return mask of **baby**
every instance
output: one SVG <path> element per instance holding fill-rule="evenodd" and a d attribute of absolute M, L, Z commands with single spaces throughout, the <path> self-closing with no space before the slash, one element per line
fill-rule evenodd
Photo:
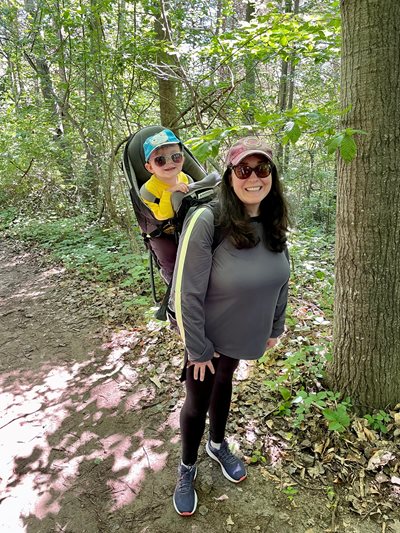
<path fill-rule="evenodd" d="M 171 130 L 166 129 L 147 138 L 143 145 L 145 160 L 145 167 L 152 175 L 140 189 L 140 195 L 145 204 L 151 209 L 156 219 L 161 221 L 173 218 L 175 214 L 171 202 L 171 193 L 180 191 L 185 193 L 189 191 L 188 183 L 192 180 L 182 171 L 184 159 L 182 144 Z M 167 283 L 171 280 L 177 251 L 177 245 L 174 235 L 164 234 L 159 237 L 151 239 L 151 246 L 157 256 L 161 269 L 161 273 Z"/>
<path fill-rule="evenodd" d="M 184 156 L 182 150 L 182 144 L 172 131 L 166 129 L 146 139 L 143 146 L 145 158 L 145 167 L 152 175 L 141 188 L 140 193 L 142 198 L 145 203 L 151 210 L 157 220 L 166 220 L 174 217 L 174 213 L 171 202 L 171 194 L 176 191 L 188 192 L 188 184 L 191 180 L 182 171 L 184 160 Z"/>

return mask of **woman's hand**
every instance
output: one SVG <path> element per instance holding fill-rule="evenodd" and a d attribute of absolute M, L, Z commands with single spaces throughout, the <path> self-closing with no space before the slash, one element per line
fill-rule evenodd
<path fill-rule="evenodd" d="M 267 350 L 274 347 L 278 342 L 278 338 L 269 338 L 266 344 L 266 350 Z"/>
<path fill-rule="evenodd" d="M 193 366 L 194 366 L 194 372 L 193 376 L 195 380 L 200 379 L 200 381 L 204 381 L 206 370 L 208 368 L 212 374 L 215 374 L 215 370 L 211 360 L 210 361 L 202 362 L 189 362 L 189 363 L 188 367 Z M 220 355 L 216 352 L 214 352 L 214 357 L 219 359 Z"/>

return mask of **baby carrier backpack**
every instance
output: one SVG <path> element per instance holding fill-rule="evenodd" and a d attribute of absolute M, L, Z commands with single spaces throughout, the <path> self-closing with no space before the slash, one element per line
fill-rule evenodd
<path fill-rule="evenodd" d="M 142 200 L 140 194 L 140 187 L 152 176 L 145 167 L 145 160 L 143 144 L 147 138 L 165 129 L 161 126 L 149 126 L 141 129 L 132 135 L 128 140 L 124 149 L 122 166 L 125 177 L 128 183 L 131 201 L 144 242 L 149 254 L 149 266 L 152 295 L 155 303 L 159 303 L 156 293 L 154 277 L 154 263 L 159 270 L 160 268 L 159 260 L 152 246 L 152 242 L 166 233 L 170 234 L 172 229 L 177 243 L 179 238 L 185 218 L 190 213 L 200 205 L 212 203 L 215 198 L 220 179 L 219 175 L 215 172 L 208 174 L 199 162 L 185 145 L 181 143 L 184 156 L 183 172 L 193 181 L 189 185 L 189 193 L 174 192 L 171 199 L 175 215 L 172 219 L 162 220 L 156 219 L 150 208 Z M 166 314 L 171 284 L 170 282 L 160 306 L 155 316 L 161 320 L 166 320 Z"/>

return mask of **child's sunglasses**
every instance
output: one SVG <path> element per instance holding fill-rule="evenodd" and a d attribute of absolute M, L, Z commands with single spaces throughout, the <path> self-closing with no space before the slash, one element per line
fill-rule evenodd
<path fill-rule="evenodd" d="M 154 162 L 156 166 L 161 167 L 165 166 L 167 162 L 167 161 L 171 160 L 173 163 L 177 164 L 182 162 L 183 158 L 183 153 L 181 152 L 177 152 L 166 156 L 162 155 L 154 157 L 153 162 Z"/>
<path fill-rule="evenodd" d="M 248 179 L 251 175 L 253 171 L 258 178 L 267 178 L 271 173 L 272 168 L 270 163 L 266 162 L 262 162 L 255 167 L 250 167 L 249 165 L 239 164 L 235 166 L 229 166 L 233 171 L 238 179 L 243 180 Z"/>

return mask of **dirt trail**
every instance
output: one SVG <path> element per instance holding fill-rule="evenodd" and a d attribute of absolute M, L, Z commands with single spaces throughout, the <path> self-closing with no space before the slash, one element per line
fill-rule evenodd
<path fill-rule="evenodd" d="M 67 276 L 59 267 L 50 267 L 37 256 L 8 241 L 0 241 L 0 414 L 0 532 L 25 533 L 49 532 L 84 533 L 136 532 L 140 533 L 213 532 L 316 533 L 334 530 L 348 533 L 381 531 L 380 527 L 368 520 L 361 521 L 353 515 L 335 513 L 318 490 L 301 492 L 292 502 L 261 467 L 250 467 L 248 479 L 239 487 L 229 483 L 202 450 L 200 457 L 198 481 L 199 507 L 196 515 L 186 520 L 176 515 L 171 502 L 179 453 L 178 419 L 183 390 L 177 379 L 181 355 L 173 346 L 172 333 L 166 328 L 138 325 L 127 331 L 107 331 L 99 319 L 93 319 L 90 307 L 82 305 L 79 296 L 79 281 Z"/>

